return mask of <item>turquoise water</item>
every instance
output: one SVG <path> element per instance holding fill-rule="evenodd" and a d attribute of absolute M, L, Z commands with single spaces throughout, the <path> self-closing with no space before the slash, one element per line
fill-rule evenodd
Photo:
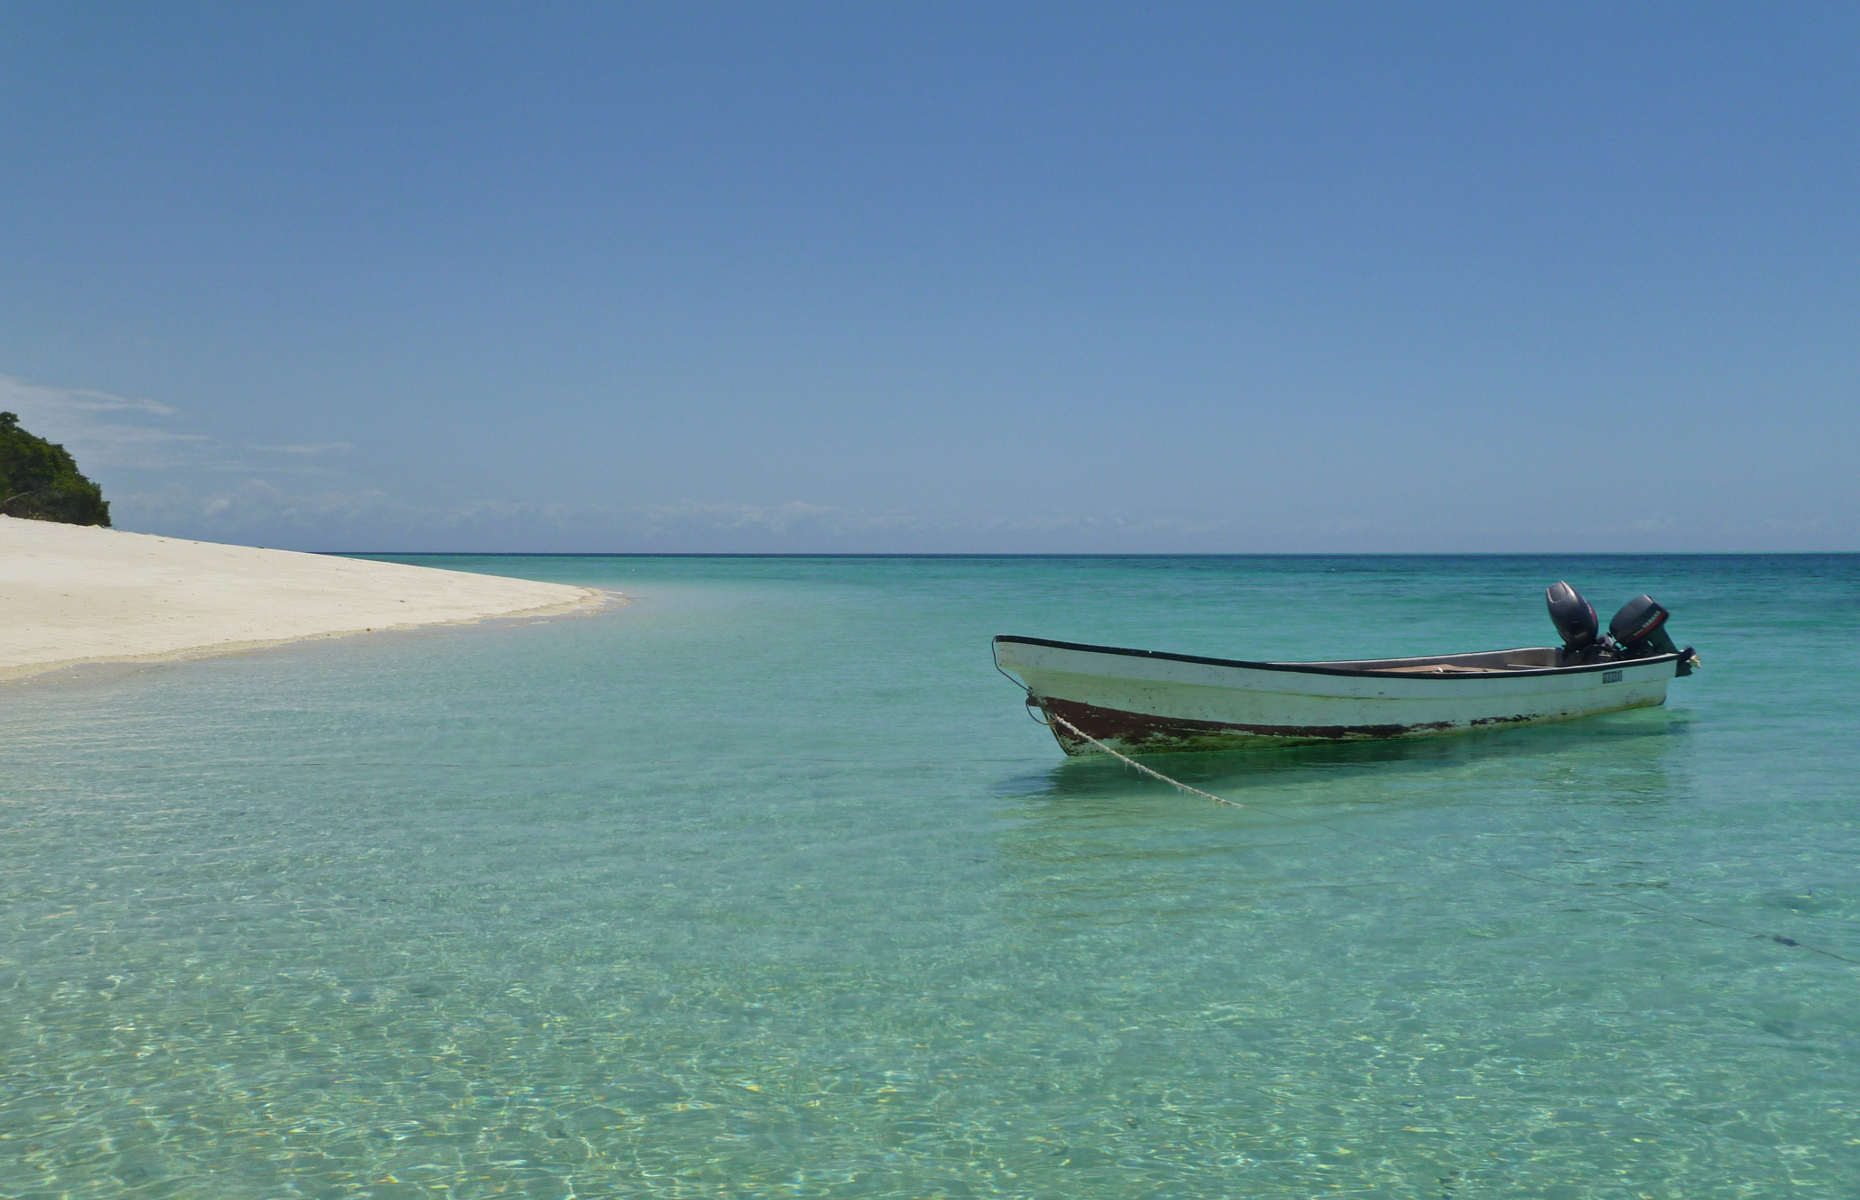
<path fill-rule="evenodd" d="M 530 558 L 409 560 L 624 589 L 633 603 L 590 617 L 356 638 L 0 689 L 0 1196 L 76 1196 L 1699 1197 L 1860 1195 L 1860 961 L 1860 931 L 1859 739 L 1860 557 L 1763 558 L 765 559 Z M 1237 657 L 1356 657 L 1545 643 L 1544 584 L 1572 580 L 1603 612 L 1649 589 L 1705 661 L 1660 710 L 1423 742 L 1150 760 L 1243 809 L 1197 801 L 1107 761 L 1065 760 L 989 663 L 988 637 L 1007 632 Z"/>

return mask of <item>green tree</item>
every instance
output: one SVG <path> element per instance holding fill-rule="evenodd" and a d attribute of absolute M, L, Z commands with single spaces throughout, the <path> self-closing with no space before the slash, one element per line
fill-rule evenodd
<path fill-rule="evenodd" d="M 109 526 L 109 507 L 97 485 L 79 473 L 72 457 L 61 445 L 51 443 L 20 428 L 15 413 L 0 411 L 0 514 L 81 524 Z"/>

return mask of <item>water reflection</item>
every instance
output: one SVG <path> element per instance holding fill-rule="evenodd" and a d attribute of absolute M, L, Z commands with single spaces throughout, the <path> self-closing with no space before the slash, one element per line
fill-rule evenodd
<path fill-rule="evenodd" d="M 1682 767 L 1688 753 L 1693 717 L 1661 708 L 1568 722 L 1458 736 L 1303 745 L 1255 750 L 1147 755 L 1139 761 L 1172 779 L 1236 803 L 1301 799 L 1333 803 L 1340 795 L 1386 795 L 1393 781 L 1425 785 L 1436 798 L 1476 782 L 1482 789 L 1536 786 L 1550 781 L 1575 782 L 1570 798 L 1662 799 L 1671 791 L 1673 769 Z M 1133 799 L 1163 786 L 1108 755 L 1058 758 L 1042 772 L 1003 782 L 1002 795 L 1060 807 L 1110 798 Z"/>
<path fill-rule="evenodd" d="M 1152 756 L 1144 764 L 1230 803 L 1224 806 L 1171 788 L 1106 756 L 1066 759 L 1001 785 L 1020 819 L 1004 828 L 997 842 L 1012 910 L 1055 929 L 1149 921 L 1161 936 L 1222 940 L 1239 914 L 1277 913 L 1292 922 L 1296 938 L 1334 938 L 1339 927 L 1374 936 L 1365 908 L 1444 930 L 1479 924 L 1497 913 L 1526 921 L 1539 910 L 1667 885 L 1678 864 L 1697 860 L 1674 831 L 1692 784 L 1689 719 L 1656 711 L 1466 737 L 1299 747 L 1270 751 Z"/>

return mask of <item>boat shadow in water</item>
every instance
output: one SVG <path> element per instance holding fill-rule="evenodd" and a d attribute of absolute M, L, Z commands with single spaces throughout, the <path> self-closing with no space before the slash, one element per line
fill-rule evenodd
<path fill-rule="evenodd" d="M 1462 776 L 1461 786 L 1476 786 L 1483 776 L 1496 788 L 1550 784 L 1567 777 L 1581 792 L 1584 779 L 1621 798 L 1665 792 L 1666 769 L 1685 757 L 1692 717 L 1663 707 L 1465 735 L 1303 744 L 1267 748 L 1137 755 L 1135 761 L 1181 783 L 1244 806 L 1252 797 L 1278 805 L 1304 798 L 1329 799 L 1339 787 L 1373 797 L 1377 780 L 1424 786 L 1429 775 Z M 1060 759 L 1040 775 L 1004 782 L 1004 789 L 1027 799 L 1060 801 L 1128 798 L 1145 789 L 1167 789 L 1113 756 L 1101 753 Z M 1657 775 L 1652 787 L 1644 777 L 1631 786 L 1631 778 Z M 1177 799 L 1196 803 L 1198 798 L 1177 793 Z"/>

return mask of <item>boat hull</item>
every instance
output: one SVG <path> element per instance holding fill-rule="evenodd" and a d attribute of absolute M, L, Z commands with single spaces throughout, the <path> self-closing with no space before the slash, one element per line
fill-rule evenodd
<path fill-rule="evenodd" d="M 1226 660 L 1005 636 L 995 639 L 996 664 L 1027 686 L 1029 704 L 1043 711 L 1061 747 L 1070 755 L 1094 752 L 1100 743 L 1122 752 L 1156 752 L 1431 736 L 1661 705 L 1681 662 L 1677 654 L 1568 666 L 1518 665 L 1555 662 L 1555 651 L 1540 647 L 1466 655 L 1328 663 L 1267 663 Z"/>

